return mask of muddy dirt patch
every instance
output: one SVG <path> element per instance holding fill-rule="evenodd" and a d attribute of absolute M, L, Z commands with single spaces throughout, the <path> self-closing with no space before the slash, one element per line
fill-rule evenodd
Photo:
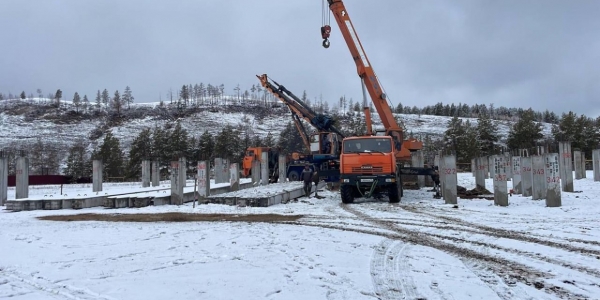
<path fill-rule="evenodd" d="M 36 218 L 41 220 L 58 221 L 94 221 L 117 222 L 257 222 L 270 223 L 292 221 L 296 221 L 304 216 L 300 215 L 257 214 L 242 215 L 238 214 L 203 214 L 181 213 L 138 214 L 90 214 L 64 215 L 41 216 Z"/>

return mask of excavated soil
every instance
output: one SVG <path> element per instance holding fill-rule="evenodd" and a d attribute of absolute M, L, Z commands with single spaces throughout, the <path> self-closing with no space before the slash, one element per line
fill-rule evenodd
<path fill-rule="evenodd" d="M 117 222 L 255 222 L 270 223 L 296 221 L 304 216 L 302 215 L 289 215 L 267 214 L 252 214 L 248 215 L 230 214 L 202 214 L 180 213 L 172 212 L 174 213 L 144 214 L 91 214 L 63 215 L 42 216 L 37 218 L 41 220 L 58 221 L 94 221 Z"/>

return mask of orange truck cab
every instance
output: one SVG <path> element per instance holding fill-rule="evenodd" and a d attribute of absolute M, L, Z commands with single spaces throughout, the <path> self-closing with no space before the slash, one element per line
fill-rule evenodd
<path fill-rule="evenodd" d="M 401 179 L 396 162 L 396 155 L 391 136 L 363 136 L 345 138 L 342 143 L 342 152 L 340 156 L 340 192 L 343 203 L 352 203 L 355 197 L 369 197 L 376 193 L 388 193 L 390 203 L 399 203 L 402 192 L 402 186 Z"/>

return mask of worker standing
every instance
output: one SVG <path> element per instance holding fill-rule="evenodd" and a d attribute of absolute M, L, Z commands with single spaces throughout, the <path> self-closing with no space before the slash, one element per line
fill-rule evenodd
<path fill-rule="evenodd" d="M 303 181 L 304 185 L 304 191 L 307 198 L 310 197 L 311 190 L 312 184 L 312 172 L 308 164 L 307 164 L 301 174 L 300 177 Z"/>
<path fill-rule="evenodd" d="M 315 170 L 313 173 L 312 178 L 312 182 L 314 183 L 315 187 L 315 198 L 318 198 L 318 193 L 317 195 L 319 179 L 318 171 Z"/>

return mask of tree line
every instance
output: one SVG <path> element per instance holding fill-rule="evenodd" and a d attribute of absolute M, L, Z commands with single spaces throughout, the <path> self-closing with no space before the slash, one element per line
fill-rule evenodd
<path fill-rule="evenodd" d="M 193 136 L 177 122 L 174 126 L 170 125 L 163 127 L 145 128 L 135 137 L 130 148 L 127 153 L 122 149 L 120 140 L 109 131 L 104 137 L 101 145 L 90 154 L 86 154 L 84 143 L 77 143 L 69 149 L 63 173 L 74 178 L 91 177 L 92 161 L 98 159 L 103 161 L 104 171 L 103 178 L 123 180 L 139 180 L 141 173 L 141 164 L 143 160 L 159 161 L 159 167 L 162 179 L 168 176 L 170 162 L 184 157 L 188 163 L 187 168 L 188 173 L 194 173 L 196 161 L 207 160 L 212 165 L 215 157 L 226 158 L 233 162 L 242 163 L 247 147 L 275 147 L 286 153 L 297 151 L 303 147 L 302 140 L 291 121 L 285 125 L 278 139 L 270 132 L 263 139 L 258 135 L 249 133 L 243 126 L 236 127 L 229 125 L 224 126 L 218 134 L 213 135 L 207 130 L 198 136 Z"/>
<path fill-rule="evenodd" d="M 593 119 L 583 115 L 579 116 L 571 111 L 561 115 L 556 124 L 552 125 L 551 137 L 545 137 L 542 132 L 543 128 L 535 113 L 532 109 L 527 109 L 517 115 L 518 119 L 510 128 L 506 140 L 501 141 L 497 126 L 487 113 L 480 114 L 476 124 L 472 124 L 469 120 L 464 121 L 457 116 L 449 120 L 441 143 L 425 140 L 426 147 L 431 153 L 440 150 L 450 150 L 456 154 L 458 163 L 469 163 L 475 157 L 497 154 L 503 151 L 514 151 L 525 148 L 531 154 L 536 154 L 538 146 L 544 147 L 545 151 L 558 152 L 558 141 L 570 141 L 573 150 L 579 150 L 586 154 L 586 157 L 591 157 L 592 150 L 600 148 L 600 118 Z"/>
<path fill-rule="evenodd" d="M 234 104 L 253 102 L 262 103 L 266 105 L 270 105 L 277 100 L 269 92 L 258 84 L 253 84 L 250 88 L 242 89 L 238 83 L 232 90 L 233 94 L 227 96 L 224 84 L 202 83 L 184 84 L 178 90 L 169 89 L 166 94 L 168 103 L 182 110 L 208 105 L 214 105 L 228 101 Z M 439 103 L 422 107 L 405 105 L 398 103 L 393 109 L 394 113 L 403 114 L 430 115 L 453 117 L 476 118 L 480 115 L 487 115 L 493 120 L 502 120 L 517 121 L 527 109 L 521 108 L 496 107 L 493 103 L 487 105 L 483 104 L 476 104 L 470 105 L 463 103 L 453 104 Z M 77 91 L 73 96 L 72 101 L 76 111 L 88 112 L 92 109 L 107 111 L 119 115 L 125 106 L 129 107 L 135 101 L 131 89 L 128 85 L 122 93 L 117 90 L 111 95 L 107 89 L 97 91 L 95 99 L 91 100 L 85 95 L 81 96 Z M 345 112 L 351 111 L 362 112 L 362 106 L 360 102 L 344 96 L 340 97 L 336 107 L 323 100 L 322 96 L 316 97 L 312 100 L 304 90 L 299 98 L 316 111 L 320 113 L 327 112 L 335 113 L 340 111 Z M 555 113 L 548 110 L 542 111 L 533 111 L 533 116 L 536 121 L 554 124 L 558 124 L 561 117 Z M 50 93 L 44 98 L 41 89 L 37 89 L 37 96 L 43 100 L 50 99 L 54 101 L 56 106 L 60 107 L 60 100 L 64 98 L 60 89 L 54 93 Z M 0 93 L 0 100 L 13 99 L 27 100 L 36 97 L 31 92 L 28 96 L 24 90 L 20 95 L 6 94 Z M 164 107 L 167 103 L 159 95 L 159 106 Z M 369 107 L 373 111 L 373 104 L 369 100 Z"/>

